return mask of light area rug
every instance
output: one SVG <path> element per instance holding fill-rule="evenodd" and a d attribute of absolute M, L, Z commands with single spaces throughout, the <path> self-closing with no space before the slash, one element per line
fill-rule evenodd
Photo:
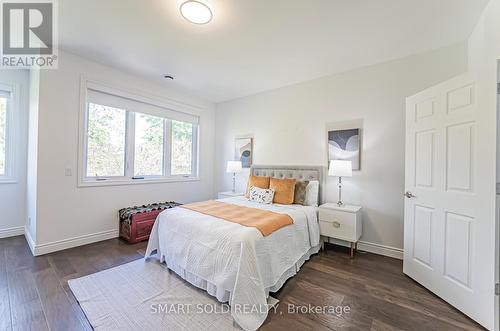
<path fill-rule="evenodd" d="M 141 259 L 126 264 L 76 279 L 68 281 L 69 286 L 74 294 L 93 328 L 97 330 L 202 330 L 241 330 L 240 326 L 234 323 L 227 304 L 222 304 L 204 291 L 193 286 L 182 279 L 164 265 L 153 259 Z M 269 296 L 268 302 L 270 306 L 276 305 L 279 301 Z"/>

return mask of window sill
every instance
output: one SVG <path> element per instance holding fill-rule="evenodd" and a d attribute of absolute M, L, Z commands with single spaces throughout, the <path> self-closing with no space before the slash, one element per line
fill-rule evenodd
<path fill-rule="evenodd" d="M 17 184 L 19 182 L 16 178 L 8 177 L 0 177 L 0 185 L 3 184 Z"/>
<path fill-rule="evenodd" d="M 83 188 L 88 187 L 97 187 L 114 186 L 133 185 L 156 184 L 166 183 L 185 182 L 191 182 L 200 181 L 200 177 L 180 177 L 176 178 L 166 178 L 160 179 L 156 178 L 150 179 L 146 178 L 144 179 L 128 180 L 130 179 L 124 180 L 115 180 L 93 181 L 80 181 L 77 186 Z"/>

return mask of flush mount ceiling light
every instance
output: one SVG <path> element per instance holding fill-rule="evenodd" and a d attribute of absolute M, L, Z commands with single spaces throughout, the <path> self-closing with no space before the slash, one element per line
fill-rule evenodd
<path fill-rule="evenodd" d="M 205 3 L 201 1 L 195 0 L 189 0 L 182 3 L 180 7 L 180 11 L 182 16 L 188 21 L 195 24 L 207 24 L 212 20 L 213 16 L 212 12 L 209 6 Z"/>

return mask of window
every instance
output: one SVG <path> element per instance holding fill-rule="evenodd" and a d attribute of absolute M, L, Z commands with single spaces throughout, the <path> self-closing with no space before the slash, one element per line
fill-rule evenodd
<path fill-rule="evenodd" d="M 163 175 L 164 161 L 164 122 L 163 118 L 142 114 L 136 114 L 135 117 L 135 161 L 134 172 L 135 176 L 159 176 Z"/>
<path fill-rule="evenodd" d="M 175 111 L 151 103 L 88 88 L 87 93 L 87 100 L 85 104 L 85 122 L 83 142 L 83 165 L 82 180 L 86 183 L 107 181 L 112 182 L 138 182 L 152 180 L 175 180 L 179 178 L 197 178 L 198 117 L 196 116 Z"/>
<path fill-rule="evenodd" d="M 12 124 L 12 99 L 10 90 L 0 87 L 0 181 L 10 180 L 13 175 L 13 157 L 11 124 Z"/>
<path fill-rule="evenodd" d="M 116 177 L 125 176 L 125 154 L 126 112 L 125 110 L 92 103 L 89 103 L 88 110 L 87 153 L 87 177 Z"/>
<path fill-rule="evenodd" d="M 7 115 L 7 98 L 3 95 L 0 99 L 0 176 L 4 176 L 6 173 L 6 147 Z"/>
<path fill-rule="evenodd" d="M 171 171 L 173 175 L 183 175 L 192 173 L 193 147 L 193 124 L 174 120 L 172 123 L 172 148 Z"/>

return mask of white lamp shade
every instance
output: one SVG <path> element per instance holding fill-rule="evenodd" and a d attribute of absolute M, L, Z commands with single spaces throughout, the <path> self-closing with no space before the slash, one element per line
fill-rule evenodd
<path fill-rule="evenodd" d="M 242 171 L 242 162 L 240 161 L 228 161 L 227 164 L 226 172 L 229 173 L 238 173 Z"/>
<path fill-rule="evenodd" d="M 351 177 L 352 175 L 352 162 L 348 160 L 331 160 L 330 162 L 328 175 L 330 176 L 343 177 Z"/>

